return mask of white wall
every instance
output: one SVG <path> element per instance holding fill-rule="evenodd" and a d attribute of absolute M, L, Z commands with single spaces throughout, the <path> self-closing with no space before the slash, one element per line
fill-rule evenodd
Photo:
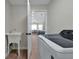
<path fill-rule="evenodd" d="M 8 0 L 5 0 L 5 32 L 9 32 L 12 28 L 12 24 L 11 13 L 11 9 L 12 11 L 11 5 Z"/>
<path fill-rule="evenodd" d="M 27 30 L 27 24 L 26 13 L 27 9 L 26 11 L 26 6 L 12 6 L 12 15 L 13 25 L 13 29 L 16 29 L 16 32 L 26 32 Z"/>
<path fill-rule="evenodd" d="M 16 30 L 16 32 L 26 32 L 27 30 L 26 31 L 27 27 L 26 29 L 27 25 L 26 14 L 27 9 L 26 11 L 26 6 L 18 6 L 14 5 L 14 6 L 10 4 L 8 0 L 6 0 L 6 1 L 5 5 L 6 3 L 5 8 L 5 32 L 8 32 Z"/>
<path fill-rule="evenodd" d="M 64 29 L 72 29 L 73 27 L 73 0 L 51 0 L 51 1 L 48 7 L 48 19 L 47 23 L 48 21 L 47 25 L 47 29 L 48 33 L 57 33 Z"/>

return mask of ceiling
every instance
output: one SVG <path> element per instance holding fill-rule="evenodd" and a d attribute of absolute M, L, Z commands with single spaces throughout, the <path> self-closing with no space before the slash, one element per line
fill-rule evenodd
<path fill-rule="evenodd" d="M 25 5 L 26 4 L 26 0 L 9 0 L 10 4 L 15 5 Z"/>
<path fill-rule="evenodd" d="M 30 0 L 30 4 L 33 5 L 44 5 L 48 4 L 50 0 Z M 27 0 L 9 0 L 9 2 L 13 5 L 25 5 Z"/>
<path fill-rule="evenodd" d="M 50 0 L 30 0 L 30 3 L 33 5 L 44 5 L 48 4 Z"/>

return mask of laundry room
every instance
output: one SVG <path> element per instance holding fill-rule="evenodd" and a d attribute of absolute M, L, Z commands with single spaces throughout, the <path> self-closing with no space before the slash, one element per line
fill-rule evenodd
<path fill-rule="evenodd" d="M 73 1 L 71 0 L 5 0 L 5 45 L 6 43 L 5 48 L 5 55 L 6 59 L 13 59 L 10 57 L 13 57 L 15 59 L 24 59 L 22 58 L 27 59 L 73 59 Z"/>

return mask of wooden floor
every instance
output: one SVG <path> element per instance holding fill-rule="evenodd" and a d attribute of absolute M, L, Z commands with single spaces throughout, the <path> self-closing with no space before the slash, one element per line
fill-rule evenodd
<path fill-rule="evenodd" d="M 34 34 L 32 36 L 32 53 L 30 57 L 30 59 L 39 59 L 39 51 L 38 46 L 38 42 L 37 39 L 38 41 L 37 36 L 38 35 Z M 17 50 L 12 50 L 8 56 L 7 55 L 6 59 L 18 59 L 18 55 Z M 20 51 L 20 55 L 19 59 L 27 59 L 27 50 L 22 50 Z"/>
<path fill-rule="evenodd" d="M 18 59 L 18 55 L 17 50 L 12 50 L 8 56 L 7 55 L 6 59 Z M 27 59 L 27 50 L 23 49 L 21 51 L 20 49 L 20 54 L 19 59 Z"/>
<path fill-rule="evenodd" d="M 33 34 L 32 37 L 32 54 L 31 59 L 39 59 L 39 55 L 38 42 L 38 38 L 36 34 Z"/>

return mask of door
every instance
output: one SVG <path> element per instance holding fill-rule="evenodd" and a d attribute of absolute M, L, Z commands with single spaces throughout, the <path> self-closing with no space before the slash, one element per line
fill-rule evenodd
<path fill-rule="evenodd" d="M 27 0 L 27 34 L 28 46 L 28 59 L 30 59 L 29 56 L 30 58 L 32 46 L 32 42 L 31 31 L 31 22 L 32 24 L 31 15 L 31 9 L 30 5 L 29 0 Z"/>

